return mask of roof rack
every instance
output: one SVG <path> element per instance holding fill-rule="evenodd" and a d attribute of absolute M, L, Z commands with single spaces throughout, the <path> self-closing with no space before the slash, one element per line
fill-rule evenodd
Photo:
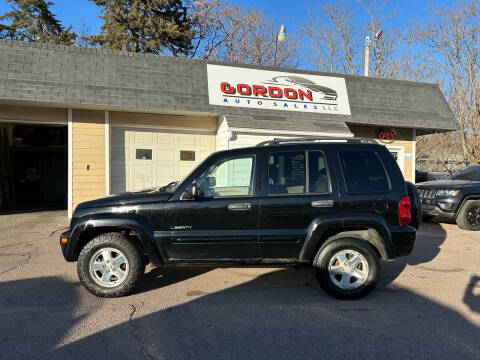
<path fill-rule="evenodd" d="M 322 142 L 336 142 L 359 143 L 378 144 L 374 139 L 361 137 L 334 137 L 323 136 L 319 137 L 310 137 L 288 138 L 275 138 L 272 140 L 263 141 L 256 145 L 257 147 L 278 145 L 282 144 L 295 143 Z"/>

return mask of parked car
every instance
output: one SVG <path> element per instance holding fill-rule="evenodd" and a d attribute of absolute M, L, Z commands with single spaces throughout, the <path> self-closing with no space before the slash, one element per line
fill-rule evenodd
<path fill-rule="evenodd" d="M 448 176 L 450 174 L 447 172 L 425 172 L 416 170 L 415 173 L 415 183 L 422 183 L 422 182 L 438 180 L 442 179 Z"/>
<path fill-rule="evenodd" d="M 425 182 L 416 185 L 421 198 L 422 206 L 422 211 L 424 218 L 450 222 L 456 222 L 460 228 L 475 231 L 480 230 L 480 165 L 473 165 L 453 173 L 441 180 Z"/>
<path fill-rule="evenodd" d="M 341 299 L 358 299 L 374 289 L 380 278 L 380 259 L 390 260 L 411 254 L 416 238 L 416 228 L 411 225 L 411 202 L 408 187 L 395 160 L 386 148 L 368 139 L 315 139 L 270 140 L 255 147 L 216 152 L 206 159 L 184 180 L 161 188 L 123 194 L 83 203 L 77 206 L 73 214 L 69 230 L 61 235 L 60 242 L 65 260 L 77 262 L 78 276 L 84 287 L 97 296 L 114 297 L 129 294 L 143 274 L 147 262 L 155 266 L 173 266 L 181 264 L 284 265 L 312 266 L 320 284 L 328 294 Z M 410 192 L 416 194 L 415 188 L 410 186 Z"/>

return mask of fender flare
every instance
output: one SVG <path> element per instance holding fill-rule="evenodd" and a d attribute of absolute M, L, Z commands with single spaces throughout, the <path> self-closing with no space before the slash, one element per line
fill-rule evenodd
<path fill-rule="evenodd" d="M 455 220 L 467 201 L 472 200 L 480 200 L 480 194 L 473 194 L 469 195 L 466 195 L 461 201 L 458 207 L 455 212 Z"/>
<path fill-rule="evenodd" d="M 82 233 L 89 230 L 96 229 L 105 229 L 106 232 L 127 229 L 134 232 L 145 252 L 149 257 L 152 264 L 158 266 L 162 264 L 164 258 L 159 252 L 155 245 L 154 233 L 149 223 L 141 216 L 134 214 L 124 214 L 120 216 L 116 213 L 114 217 L 109 214 L 95 214 L 80 219 L 75 225 L 71 232 L 66 251 L 66 258 L 71 261 L 76 261 L 78 254 L 78 247 Z"/>
<path fill-rule="evenodd" d="M 306 238 L 300 253 L 300 261 L 306 261 L 311 262 L 319 248 L 329 242 L 335 240 L 335 236 L 340 233 L 345 236 L 357 237 L 368 242 L 377 249 L 382 259 L 387 260 L 393 258 L 395 253 L 392 239 L 388 225 L 380 215 L 373 214 L 345 213 L 344 214 L 332 216 L 321 216 L 314 219 L 308 228 Z"/>

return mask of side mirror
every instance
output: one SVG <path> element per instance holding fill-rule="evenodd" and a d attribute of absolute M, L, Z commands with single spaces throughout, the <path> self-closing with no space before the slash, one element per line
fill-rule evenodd
<path fill-rule="evenodd" d="M 192 183 L 185 191 L 182 196 L 182 199 L 185 200 L 192 200 L 196 199 L 198 195 L 196 185 L 195 183 Z"/>

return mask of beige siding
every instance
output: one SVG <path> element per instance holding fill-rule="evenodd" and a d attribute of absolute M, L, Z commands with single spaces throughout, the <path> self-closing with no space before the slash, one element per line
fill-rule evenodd
<path fill-rule="evenodd" d="M 415 154 L 413 154 L 413 129 L 394 128 L 398 135 L 398 139 L 394 143 L 390 144 L 384 144 L 379 141 L 378 142 L 383 145 L 394 148 L 399 147 L 403 148 L 405 157 L 404 162 L 403 171 L 405 180 L 414 182 L 414 174 L 412 174 L 412 163 L 415 159 Z M 381 127 L 357 126 L 349 125 L 350 130 L 354 133 L 354 136 L 363 137 L 373 138 L 377 138 L 377 134 Z"/>
<path fill-rule="evenodd" d="M 62 109 L 43 108 L 35 107 L 26 107 L 24 106 L 20 107 L 14 106 L 0 105 L 0 122 L 24 122 L 31 123 L 54 124 L 63 124 L 67 125 L 67 109 Z"/>
<path fill-rule="evenodd" d="M 111 125 L 136 126 L 147 126 L 152 127 L 173 129 L 177 128 L 188 129 L 197 129 L 212 130 L 216 131 L 218 126 L 218 119 L 214 117 L 186 116 L 180 115 L 164 115 L 139 113 L 117 112 L 110 112 L 109 117 Z"/>
<path fill-rule="evenodd" d="M 73 162 L 72 167 L 73 180 L 72 187 L 72 197 L 73 209 L 81 202 L 103 197 L 105 196 L 105 146 L 104 115 L 104 111 L 73 110 L 72 117 L 72 158 Z M 87 165 L 91 167 L 87 171 Z"/>

